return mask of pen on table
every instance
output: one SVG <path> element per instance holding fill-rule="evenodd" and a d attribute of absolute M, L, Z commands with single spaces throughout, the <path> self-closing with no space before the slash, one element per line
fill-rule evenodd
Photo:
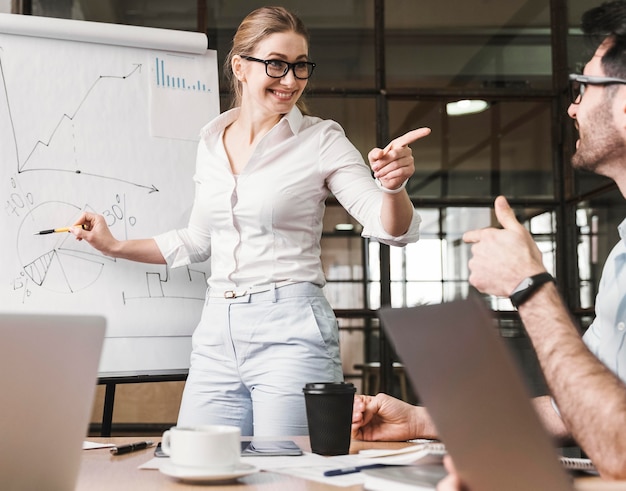
<path fill-rule="evenodd" d="M 135 451 L 144 449 L 152 446 L 154 442 L 150 441 L 143 441 L 114 447 L 110 450 L 112 454 L 119 455 L 130 453 Z"/>
<path fill-rule="evenodd" d="M 386 464 L 368 464 L 370 465 L 365 465 L 336 469 L 325 471 L 323 475 L 327 477 L 338 476 L 343 475 L 360 472 L 361 470 L 368 469 L 372 469 L 377 468 L 386 467 Z"/>
<path fill-rule="evenodd" d="M 69 232 L 71 228 L 72 227 L 66 227 L 62 228 L 58 228 L 54 229 L 43 230 L 39 232 L 35 233 L 35 235 L 42 235 L 56 233 Z M 87 230 L 87 226 L 84 224 L 80 225 L 76 225 L 74 226 L 80 227 L 84 230 Z"/>

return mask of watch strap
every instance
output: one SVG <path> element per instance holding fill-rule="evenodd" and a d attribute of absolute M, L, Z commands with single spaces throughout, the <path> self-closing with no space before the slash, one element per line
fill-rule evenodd
<path fill-rule="evenodd" d="M 550 274 L 546 272 L 531 276 L 523 280 L 515 289 L 509 297 L 514 307 L 517 308 L 530 298 L 537 290 L 541 286 L 546 283 L 551 282 L 556 283 L 554 277 Z"/>

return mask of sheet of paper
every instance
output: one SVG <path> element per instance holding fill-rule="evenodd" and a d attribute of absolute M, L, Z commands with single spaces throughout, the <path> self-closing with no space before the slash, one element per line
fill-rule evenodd
<path fill-rule="evenodd" d="M 150 131 L 152 136 L 198 141 L 201 128 L 220 113 L 219 102 L 217 52 L 212 49 L 201 55 L 184 53 L 158 52 L 152 53 L 149 64 L 151 68 L 150 99 Z"/>
<path fill-rule="evenodd" d="M 242 457 L 240 462 L 255 466 L 262 470 L 274 471 L 280 469 L 297 468 L 311 466 L 326 466 L 331 465 L 331 468 L 336 468 L 336 466 L 332 467 L 333 464 L 329 464 L 329 458 L 315 454 L 306 452 L 299 456 L 268 456 Z M 168 457 L 155 457 L 138 467 L 141 469 L 158 470 L 163 463 L 169 461 Z M 354 460 L 351 456 L 349 460 Z"/>
<path fill-rule="evenodd" d="M 363 484 L 364 480 L 363 475 L 359 472 L 345 475 L 329 477 L 324 476 L 324 471 L 359 465 L 363 460 L 357 455 L 350 455 L 331 457 L 325 457 L 315 454 L 305 452 L 302 456 L 292 457 L 245 457 L 241 459 L 243 463 L 254 465 L 264 471 L 269 471 L 293 476 L 309 480 L 342 487 Z M 154 457 L 137 468 L 144 470 L 158 470 L 163 463 L 167 462 L 169 458 L 158 458 Z"/>
<path fill-rule="evenodd" d="M 169 458 L 158 457 L 155 457 L 140 466 L 139 465 L 138 469 L 147 470 L 159 470 L 161 465 L 165 462 L 169 462 Z"/>
<path fill-rule="evenodd" d="M 389 465 L 413 465 L 436 464 L 441 464 L 446 453 L 445 445 L 442 443 L 425 443 L 394 450 L 376 449 L 361 450 L 358 455 L 362 460 L 361 465 L 368 463 L 375 463 Z"/>
<path fill-rule="evenodd" d="M 359 472 L 337 476 L 328 477 L 324 476 L 324 472 L 330 470 L 353 467 L 362 463 L 362 459 L 357 455 L 349 455 L 329 457 L 323 457 L 313 454 L 307 454 L 317 458 L 315 460 L 311 459 L 305 466 L 278 468 L 271 469 L 273 472 L 295 476 L 300 478 L 341 487 L 346 487 L 363 484 L 364 480 L 364 476 Z"/>
<path fill-rule="evenodd" d="M 116 445 L 112 443 L 102 443 L 86 441 L 83 441 L 83 450 L 97 449 L 102 448 L 108 448 L 113 447 Z"/>

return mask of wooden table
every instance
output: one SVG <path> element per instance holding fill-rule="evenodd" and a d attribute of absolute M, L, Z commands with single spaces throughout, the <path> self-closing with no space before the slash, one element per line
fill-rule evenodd
<path fill-rule="evenodd" d="M 208 489 L 212 491 L 318 491 L 361 491 L 363 486 L 341 487 L 331 486 L 286 475 L 269 472 L 261 472 L 243 477 L 232 483 L 199 485 L 180 482 L 169 477 L 156 470 L 141 470 L 137 468 L 151 459 L 154 451 L 154 447 L 120 456 L 112 456 L 108 448 L 82 451 L 84 454 L 76 491 L 158 491 Z M 355 441 L 351 446 L 351 453 L 355 453 L 364 448 L 400 448 L 408 444 L 397 442 L 384 442 L 368 443 Z M 134 437 L 115 437 L 111 438 L 89 438 L 90 441 L 121 444 L 145 439 Z M 306 451 L 310 451 L 308 437 L 288 437 Z M 147 440 L 160 441 L 160 437 L 152 438 L 148 437 Z"/>
<path fill-rule="evenodd" d="M 260 472 L 240 478 L 234 482 L 226 484 L 210 484 L 206 485 L 190 484 L 177 481 L 156 470 L 141 470 L 137 468 L 151 459 L 154 451 L 154 447 L 121 456 L 112 456 L 108 448 L 82 451 L 84 454 L 78 481 L 76 491 L 160 491 L 207 489 L 214 491 L 361 491 L 363 486 L 338 487 L 271 472 Z M 626 491 L 626 481 L 616 482 L 603 481 L 598 478 L 591 477 L 576 479 L 576 489 L 580 491 Z M 351 454 L 365 448 L 400 448 L 408 444 L 400 442 L 365 442 L 353 441 L 350 450 Z M 139 438 L 116 437 L 112 438 L 89 438 L 90 441 L 121 444 L 135 441 Z M 305 450 L 310 451 L 308 437 L 288 437 L 295 441 Z M 159 437 L 146 439 L 159 441 Z"/>

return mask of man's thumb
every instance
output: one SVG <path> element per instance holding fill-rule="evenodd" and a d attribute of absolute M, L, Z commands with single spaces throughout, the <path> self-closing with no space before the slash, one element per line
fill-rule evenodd
<path fill-rule="evenodd" d="M 498 196 L 496 199 L 494 204 L 495 214 L 498 221 L 504 229 L 512 229 L 521 226 L 521 225 L 517 219 L 513 210 L 504 196 Z"/>

